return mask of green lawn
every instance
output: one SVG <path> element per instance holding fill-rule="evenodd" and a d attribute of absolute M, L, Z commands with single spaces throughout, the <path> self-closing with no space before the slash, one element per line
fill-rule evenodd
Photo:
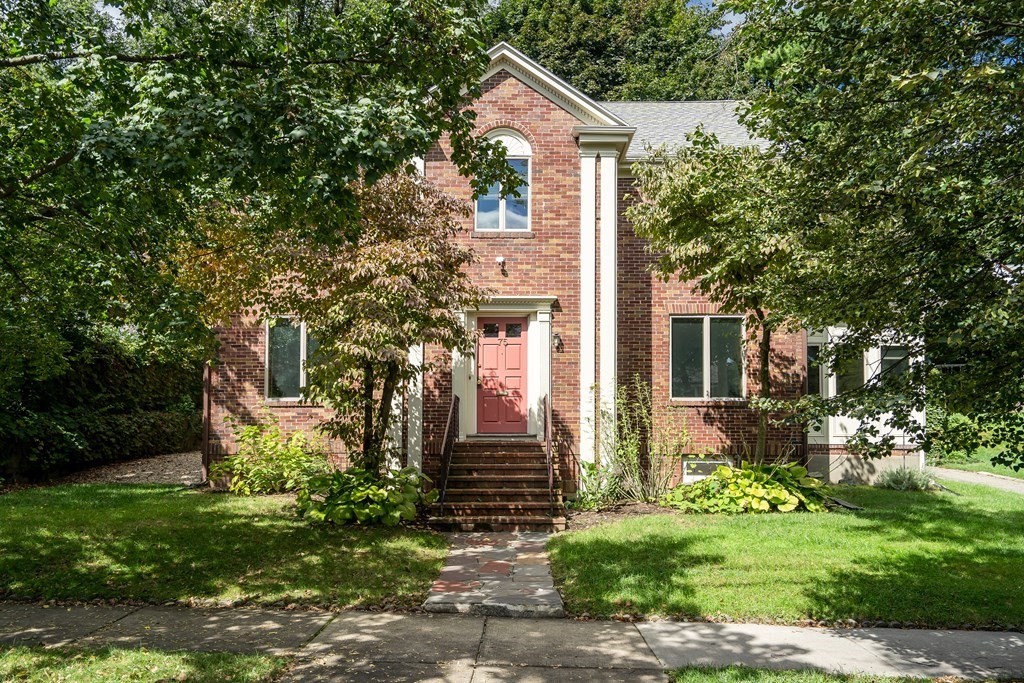
<path fill-rule="evenodd" d="M 930 679 L 896 678 L 868 675 L 855 675 L 829 674 L 810 670 L 798 671 L 780 671 L 733 666 L 724 668 L 690 667 L 669 672 L 673 683 L 923 683 Z M 953 679 L 942 679 L 949 681 Z"/>
<path fill-rule="evenodd" d="M 1002 449 L 982 447 L 975 452 L 971 461 L 964 463 L 939 463 L 938 467 L 978 472 L 986 472 L 1020 479 L 1024 479 L 1024 469 L 1017 471 L 1004 465 L 998 465 L 992 462 L 992 457 Z"/>
<path fill-rule="evenodd" d="M 208 602 L 244 599 L 264 605 L 278 601 L 346 606 L 421 604 L 446 555 L 446 542 L 439 534 L 403 529 L 312 527 L 295 516 L 289 496 L 243 498 L 166 486 L 78 485 L 23 490 L 0 497 L 0 596 L 65 599 L 113 598 L 167 601 L 198 598 Z"/>
<path fill-rule="evenodd" d="M 287 660 L 278 657 L 216 653 L 164 653 L 141 650 L 108 649 L 84 650 L 14 647 L 0 649 L 0 680 L 39 683 L 69 682 L 80 683 L 168 683 L 172 681 L 187 681 L 191 683 L 261 683 L 276 680 L 287 664 Z"/>
<path fill-rule="evenodd" d="M 836 494 L 866 508 L 862 511 L 760 515 L 661 515 L 632 519 L 554 537 L 549 544 L 555 578 L 571 612 L 605 616 L 628 614 L 696 617 L 726 615 L 735 619 L 797 622 L 808 619 L 844 619 L 898 621 L 934 626 L 1024 624 L 1024 602 L 1020 598 L 1020 586 L 1024 585 L 1024 497 L 982 486 L 948 483 L 949 487 L 963 494 L 899 492 L 863 487 L 843 487 Z"/>

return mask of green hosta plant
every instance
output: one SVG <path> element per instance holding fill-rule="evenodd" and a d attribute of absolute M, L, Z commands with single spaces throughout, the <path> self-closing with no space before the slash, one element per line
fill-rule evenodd
<path fill-rule="evenodd" d="M 424 493 L 423 486 L 431 480 L 414 468 L 408 467 L 401 470 L 392 470 L 382 477 L 363 469 L 355 468 L 311 479 L 298 493 L 297 506 L 299 515 L 310 521 L 340 524 L 382 524 L 393 527 L 403 521 L 412 521 L 416 516 L 418 506 L 429 504 L 438 498 L 436 489 Z"/>
<path fill-rule="evenodd" d="M 329 474 L 334 469 L 323 446 L 302 432 L 296 432 L 286 439 L 276 421 L 271 421 L 237 428 L 235 433 L 239 446 L 238 453 L 212 464 L 210 468 L 210 479 L 215 480 L 227 477 L 229 490 L 238 495 L 255 495 L 287 492 L 298 490 L 313 476 Z"/>
<path fill-rule="evenodd" d="M 807 475 L 807 469 L 794 463 L 757 465 L 743 463 L 740 468 L 720 466 L 710 476 L 694 484 L 677 486 L 659 500 L 663 506 L 689 512 L 753 513 L 768 512 L 787 512 L 802 510 L 817 512 L 826 510 L 825 503 L 827 499 L 822 482 Z"/>

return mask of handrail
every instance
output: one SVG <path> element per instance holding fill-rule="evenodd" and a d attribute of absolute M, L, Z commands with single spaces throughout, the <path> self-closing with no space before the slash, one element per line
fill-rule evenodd
<path fill-rule="evenodd" d="M 555 513 L 554 472 L 552 446 L 552 407 L 548 396 L 542 398 L 544 414 L 544 428 L 545 450 L 548 479 L 549 504 L 552 517 Z"/>
<path fill-rule="evenodd" d="M 448 482 L 450 466 L 455 443 L 459 433 L 459 410 L 460 400 L 457 395 L 453 395 L 450 407 L 441 449 L 441 468 L 438 486 L 439 492 L 439 514 L 443 514 L 443 509 Z"/>

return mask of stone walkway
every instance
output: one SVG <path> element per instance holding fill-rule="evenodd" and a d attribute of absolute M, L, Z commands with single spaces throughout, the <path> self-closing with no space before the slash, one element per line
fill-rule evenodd
<path fill-rule="evenodd" d="M 1016 479 L 995 474 L 943 468 L 932 468 L 932 472 L 937 478 L 952 481 L 983 485 L 1019 494 L 1024 495 L 1024 480 Z"/>
<path fill-rule="evenodd" d="M 738 664 L 783 670 L 810 668 L 842 673 L 931 678 L 949 676 L 978 680 L 1024 678 L 1024 637 L 1021 633 L 876 629 L 822 629 L 756 625 L 667 622 L 631 623 L 558 619 L 510 619 L 443 614 L 404 614 L 380 612 L 327 613 L 256 609 L 194 609 L 175 607 L 49 607 L 0 603 L 0 644 L 90 647 L 113 646 L 159 650 L 266 652 L 295 658 L 284 681 L 442 681 L 453 683 L 505 681 L 605 683 L 615 681 L 666 682 L 666 669 L 692 665 L 723 666 Z"/>
<path fill-rule="evenodd" d="M 550 534 L 537 532 L 514 533 L 458 533 L 449 535 L 451 548 L 446 564 L 432 587 L 424 606 L 428 612 L 472 614 L 486 616 L 535 617 L 561 617 L 565 615 L 561 597 L 553 583 L 546 547 Z"/>

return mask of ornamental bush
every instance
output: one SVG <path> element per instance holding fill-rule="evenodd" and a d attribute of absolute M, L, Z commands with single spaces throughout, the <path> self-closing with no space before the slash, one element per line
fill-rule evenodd
<path fill-rule="evenodd" d="M 238 453 L 212 464 L 210 468 L 211 481 L 227 477 L 229 490 L 238 495 L 256 495 L 288 492 L 300 489 L 310 478 L 333 471 L 325 448 L 302 432 L 296 432 L 286 439 L 274 419 L 267 422 L 237 428 L 235 432 L 239 447 Z"/>
<path fill-rule="evenodd" d="M 932 476 L 928 470 L 911 469 L 906 467 L 900 467 L 894 469 L 883 471 L 875 481 L 875 486 L 898 491 L 925 491 L 937 488 Z"/>
<path fill-rule="evenodd" d="M 351 468 L 347 470 L 313 478 L 299 491 L 297 505 L 299 515 L 312 522 L 325 522 L 337 524 L 382 524 L 393 527 L 403 521 L 411 521 L 416 518 L 418 506 L 429 504 L 438 498 L 436 489 L 424 494 L 423 486 L 431 481 L 414 468 L 408 467 L 401 470 L 391 470 L 382 477 L 360 468 Z"/>
<path fill-rule="evenodd" d="M 807 475 L 807 469 L 794 463 L 755 465 L 744 462 L 740 468 L 720 466 L 707 478 L 693 484 L 677 486 L 660 499 L 660 505 L 687 512 L 711 513 L 772 512 L 790 512 L 800 510 L 816 512 L 825 511 L 827 498 L 822 482 Z"/>

